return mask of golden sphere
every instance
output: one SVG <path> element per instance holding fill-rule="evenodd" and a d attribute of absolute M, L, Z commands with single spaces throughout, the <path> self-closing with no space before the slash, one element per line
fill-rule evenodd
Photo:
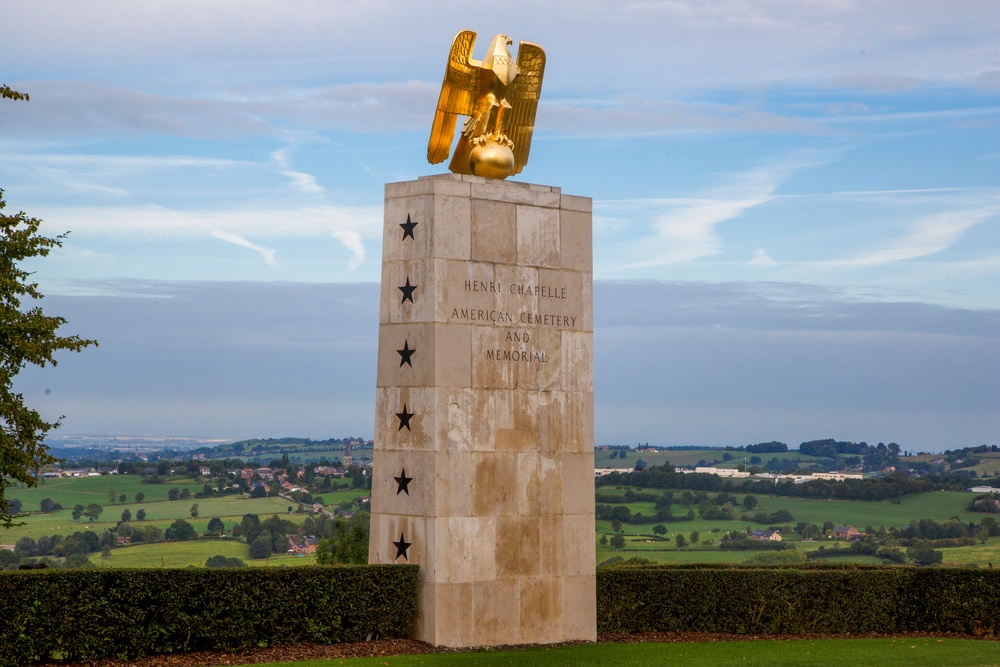
<path fill-rule="evenodd" d="M 514 170 L 514 156 L 511 148 L 504 144 L 489 140 L 472 148 L 470 155 L 470 169 L 474 175 L 488 178 L 503 179 L 511 175 Z"/>

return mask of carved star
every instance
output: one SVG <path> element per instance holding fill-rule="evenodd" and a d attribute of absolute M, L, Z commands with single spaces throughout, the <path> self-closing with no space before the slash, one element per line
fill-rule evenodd
<path fill-rule="evenodd" d="M 414 303 L 413 296 L 413 292 L 416 288 L 415 284 L 411 286 L 409 277 L 407 277 L 405 285 L 398 288 L 403 294 L 401 302 L 402 304 L 408 300 L 412 303 Z"/>
<path fill-rule="evenodd" d="M 394 560 L 399 558 L 401 556 L 408 561 L 407 550 L 411 545 L 412 543 L 406 541 L 403 533 L 401 533 L 399 541 L 392 541 L 393 545 L 397 548 L 397 552 Z"/>
<path fill-rule="evenodd" d="M 412 368 L 411 358 L 415 351 L 415 349 L 408 348 L 408 338 L 404 343 L 404 348 L 396 351 L 400 354 L 401 358 L 399 367 L 403 367 L 404 363 L 408 365 Z"/>
<path fill-rule="evenodd" d="M 400 226 L 403 230 L 403 235 L 401 240 L 404 240 L 408 237 L 415 240 L 413 231 L 415 227 L 419 223 L 415 221 L 411 222 L 410 216 L 408 213 L 406 223 L 400 223 Z"/>
<path fill-rule="evenodd" d="M 411 413 L 407 411 L 407 406 L 404 402 L 404 407 L 402 413 L 395 413 L 400 422 L 397 430 L 400 431 L 405 426 L 407 430 L 411 430 L 410 425 L 410 421 L 415 413 Z"/>
<path fill-rule="evenodd" d="M 404 492 L 409 496 L 408 488 L 408 484 L 413 478 L 406 476 L 405 472 L 405 468 L 403 468 L 400 476 L 394 478 L 398 485 L 397 494 L 398 496 L 400 492 Z"/>

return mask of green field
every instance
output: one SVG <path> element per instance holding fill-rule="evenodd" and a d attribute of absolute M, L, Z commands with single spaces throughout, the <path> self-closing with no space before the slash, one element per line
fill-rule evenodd
<path fill-rule="evenodd" d="M 65 508 L 50 514 L 35 513 L 22 518 L 24 525 L 14 527 L 0 534 L 0 538 L 6 543 L 14 543 L 22 537 L 28 536 L 36 539 L 40 536 L 57 534 L 69 535 L 77 531 L 91 530 L 98 533 L 116 526 L 124 509 L 131 510 L 133 525 L 155 525 L 164 530 L 176 519 L 181 518 L 192 524 L 198 533 L 207 532 L 207 524 L 212 517 L 223 519 L 227 532 L 246 514 L 251 513 L 266 518 L 274 514 L 278 514 L 295 523 L 301 523 L 305 515 L 287 514 L 288 505 L 298 506 L 282 498 L 274 497 L 251 499 L 238 495 L 233 495 L 214 498 L 135 503 L 107 505 L 107 497 L 102 504 L 96 500 L 87 501 L 104 505 L 105 509 L 98 521 L 90 522 L 85 516 L 75 522 L 71 515 L 72 507 L 61 500 L 54 492 L 51 497 Z M 139 508 L 146 510 L 146 520 L 142 522 L 136 521 L 135 516 Z M 199 518 L 191 518 L 190 509 L 196 502 L 199 507 Z M 91 480 L 75 480 L 82 484 Z M 65 495 L 78 495 L 77 491 Z"/>
<path fill-rule="evenodd" d="M 820 525 L 829 520 L 838 525 L 849 524 L 863 531 L 868 527 L 902 527 L 919 518 L 933 518 L 942 523 L 953 516 L 964 522 L 978 523 L 985 515 L 964 510 L 975 494 L 949 491 L 918 494 L 891 501 L 876 502 L 797 498 L 757 495 L 760 506 L 753 511 L 772 513 L 783 508 L 792 513 L 794 526 L 799 520 Z M 638 525 L 624 524 L 621 529 L 626 539 L 625 551 L 616 551 L 609 545 L 596 544 L 598 564 L 618 555 L 627 558 L 637 555 L 658 562 L 681 563 L 740 563 L 753 556 L 753 552 L 723 552 L 716 546 L 719 539 L 726 531 L 768 528 L 760 524 L 753 524 L 737 519 L 729 521 L 697 519 L 664 523 L 668 531 L 663 542 L 652 533 L 653 523 Z M 945 565 L 956 565 L 1000 563 L 1000 538 L 993 537 L 984 545 L 942 549 Z M 783 540 L 793 542 L 798 551 L 807 553 L 824 544 L 831 549 L 833 540 L 801 541 L 797 534 L 783 530 Z M 631 512 L 652 516 L 657 512 L 653 502 L 628 503 Z M 678 549 L 674 541 L 679 532 L 687 539 L 694 530 L 700 534 L 699 544 Z M 610 520 L 597 520 L 595 539 L 613 534 Z M 843 557 L 853 562 L 882 563 L 879 559 L 856 555 Z M 625 488 L 601 487 L 597 493 L 622 494 Z M 674 516 L 683 516 L 688 509 L 678 505 L 671 505 Z M 634 488 L 635 492 L 661 492 Z M 714 540 L 716 545 L 705 545 L 705 540 Z M 738 507 L 737 516 L 743 512 Z M 743 494 L 736 494 L 741 501 Z"/>
<path fill-rule="evenodd" d="M 135 568 L 178 568 L 192 566 L 204 566 L 208 558 L 217 555 L 239 558 L 252 566 L 286 566 L 315 565 L 315 556 L 277 555 L 265 560 L 251 560 L 248 555 L 248 544 L 234 540 L 210 539 L 188 541 L 140 544 L 118 548 L 111 551 L 109 558 L 102 558 L 100 554 L 91 554 L 90 561 L 100 567 Z"/>
<path fill-rule="evenodd" d="M 845 639 L 772 641 L 762 640 L 750 641 L 686 643 L 586 644 L 510 650 L 486 650 L 362 658 L 318 660 L 287 663 L 270 663 L 267 667 L 446 667 L 464 665 L 491 667 L 535 665 L 576 667 L 599 666 L 641 667 L 674 664 L 686 667 L 716 667 L 720 665 L 805 667 L 809 666 L 862 667 L 878 664 L 908 667 L 984 667 L 1000 665 L 1000 642 L 992 641 L 910 637 L 893 639 Z"/>
<path fill-rule="evenodd" d="M 703 448 L 705 449 L 675 450 L 642 453 L 629 449 L 626 459 L 611 458 L 612 451 L 600 450 L 595 451 L 595 468 L 614 468 L 633 469 L 637 460 L 641 459 L 651 466 L 657 466 L 667 463 L 680 467 L 695 467 L 703 460 L 707 465 L 722 468 L 735 468 L 755 456 L 760 457 L 762 466 L 775 457 L 780 461 L 797 462 L 800 468 L 807 469 L 814 466 L 825 466 L 831 463 L 832 459 L 801 454 L 797 451 L 759 453 L 735 451 L 727 451 L 716 448 Z M 733 456 L 729 461 L 724 460 L 725 453 Z"/>

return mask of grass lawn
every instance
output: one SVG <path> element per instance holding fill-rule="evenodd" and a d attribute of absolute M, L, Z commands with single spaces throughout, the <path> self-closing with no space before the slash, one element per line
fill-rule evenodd
<path fill-rule="evenodd" d="M 288 667 L 333 667 L 343 665 L 354 667 L 423 667 L 471 665 L 489 667 L 536 665 L 577 667 L 614 665 L 618 667 L 656 666 L 674 664 L 686 667 L 716 667 L 720 665 L 738 665 L 752 667 L 779 665 L 786 667 L 808 666 L 865 667 L 876 664 L 913 667 L 964 667 L 1000 665 L 1000 642 L 926 638 L 902 638 L 904 639 L 753 641 L 693 643 L 590 644 L 509 651 L 481 651 L 370 658 L 324 660 L 289 663 L 271 663 Z"/>
<path fill-rule="evenodd" d="M 231 540 L 200 539 L 180 542 L 165 542 L 128 546 L 112 550 L 109 558 L 105 559 L 99 554 L 91 554 L 90 561 L 99 567 L 130 568 L 181 568 L 190 566 L 203 567 L 209 557 L 217 555 L 240 558 L 249 566 L 265 567 L 270 566 L 298 566 L 315 564 L 315 556 L 276 555 L 264 560 L 251 560 L 248 556 L 249 546 L 242 542 Z"/>
<path fill-rule="evenodd" d="M 66 536 L 78 531 L 91 530 L 99 534 L 105 530 L 114 528 L 126 508 L 131 511 L 133 525 L 153 524 L 164 530 L 176 519 L 181 518 L 192 524 L 198 533 L 207 532 L 207 525 L 212 516 L 223 519 L 228 532 L 247 513 L 257 514 L 262 520 L 276 514 L 296 524 L 301 523 L 307 515 L 287 514 L 288 505 L 297 506 L 284 499 L 276 497 L 249 499 L 237 494 L 215 498 L 180 500 L 106 505 L 98 521 L 92 523 L 84 518 L 74 522 L 71 515 L 72 507 L 63 503 L 64 509 L 48 514 L 31 514 L 21 519 L 25 524 L 4 531 L 2 538 L 5 543 L 15 543 L 19 538 L 27 536 L 36 539 L 40 536 L 58 534 Z M 145 522 L 136 522 L 135 515 L 140 508 L 147 512 Z M 191 518 L 190 509 L 195 502 L 199 507 L 199 518 Z M 79 484 L 90 480 L 73 480 Z"/>

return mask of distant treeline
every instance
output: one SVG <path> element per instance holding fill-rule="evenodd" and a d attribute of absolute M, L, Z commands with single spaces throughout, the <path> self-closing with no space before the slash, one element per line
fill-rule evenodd
<path fill-rule="evenodd" d="M 908 478 L 905 473 L 898 471 L 883 477 L 841 481 L 817 480 L 796 484 L 789 480 L 773 481 L 742 478 L 725 478 L 714 474 L 700 473 L 677 473 L 672 465 L 668 463 L 658 466 L 651 466 L 639 471 L 614 472 L 597 478 L 595 482 L 597 487 L 626 485 L 642 488 L 669 489 L 683 489 L 765 494 L 780 496 L 815 498 L 830 498 L 854 500 L 883 500 L 935 490 L 963 490 L 967 479 L 948 475 L 931 475 L 916 479 Z"/>

